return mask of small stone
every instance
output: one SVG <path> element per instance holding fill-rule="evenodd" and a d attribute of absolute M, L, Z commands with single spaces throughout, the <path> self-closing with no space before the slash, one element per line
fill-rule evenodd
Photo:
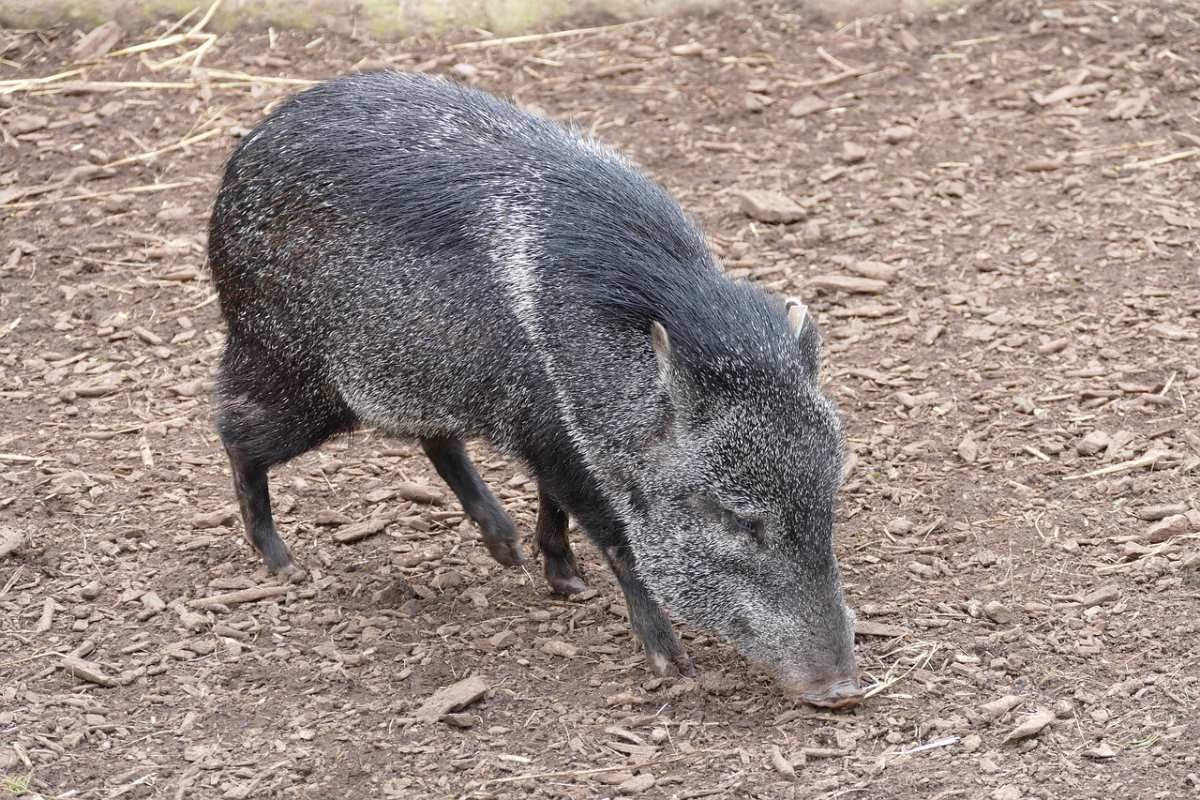
<path fill-rule="evenodd" d="M 1053 722 L 1055 717 L 1053 712 L 1045 708 L 1040 708 L 1023 721 L 1006 736 L 1005 741 L 1010 742 L 1037 735 Z"/>
<path fill-rule="evenodd" d="M 166 608 L 166 604 L 156 592 L 152 591 L 148 591 L 141 596 L 140 600 L 147 610 L 155 612 L 160 612 Z"/>
<path fill-rule="evenodd" d="M 1019 787 L 1012 784 L 1005 784 L 992 792 L 990 796 L 991 800 L 1022 800 L 1023 794 Z"/>
<path fill-rule="evenodd" d="M 799 99 L 790 107 L 788 112 L 791 117 L 799 118 L 826 110 L 831 107 L 830 103 L 814 94 Z"/>
<path fill-rule="evenodd" d="M 803 208 L 790 198 L 780 193 L 762 190 L 745 190 L 735 193 L 739 198 L 742 212 L 751 218 L 764 223 L 787 224 L 804 219 L 807 214 Z"/>
<path fill-rule="evenodd" d="M 899 517 L 892 520 L 887 524 L 886 529 L 890 534 L 898 536 L 904 536 L 911 532 L 914 528 L 914 523 L 906 517 Z"/>
<path fill-rule="evenodd" d="M 883 137 L 884 141 L 890 144 L 897 144 L 910 140 L 915 134 L 914 129 L 908 126 L 895 126 L 887 128 L 883 132 Z"/>
<path fill-rule="evenodd" d="M 1166 503 L 1146 506 L 1136 512 L 1136 516 L 1141 520 L 1151 522 L 1157 521 L 1173 515 L 1184 514 L 1188 511 L 1188 507 L 1186 503 Z"/>
<path fill-rule="evenodd" d="M 93 580 L 80 588 L 80 596 L 85 600 L 94 600 L 102 593 L 102 586 L 98 580 Z"/>
<path fill-rule="evenodd" d="M 39 114 L 30 113 L 13 116 L 5 120 L 5 125 L 9 132 L 14 136 L 37 131 L 46 127 L 49 123 L 49 117 Z"/>
<path fill-rule="evenodd" d="M 454 65 L 449 68 L 449 72 L 456 77 L 468 82 L 475 80 L 479 74 L 479 68 L 469 63 L 462 62 Z"/>
<path fill-rule="evenodd" d="M 1014 615 L 1008 608 L 998 601 L 990 601 L 983 605 L 983 611 L 987 617 L 997 624 L 1006 625 L 1013 623 Z"/>
<path fill-rule="evenodd" d="M 961 745 L 965 753 L 976 753 L 981 746 L 982 742 L 981 737 L 977 734 L 969 734 L 961 740 Z"/>
<path fill-rule="evenodd" d="M 652 788 L 655 784 L 655 778 L 649 773 L 643 772 L 618 785 L 617 788 L 620 793 L 625 794 L 637 794 Z"/>
<path fill-rule="evenodd" d="M 868 153 L 866 149 L 860 145 L 850 141 L 843 142 L 841 160 L 848 164 L 856 164 L 865 160 Z"/>
<path fill-rule="evenodd" d="M 1118 754 L 1110 745 L 1102 741 L 1096 746 L 1083 750 L 1081 754 L 1087 758 L 1101 760 L 1115 758 Z"/>
<path fill-rule="evenodd" d="M 1107 448 L 1110 443 L 1110 436 L 1105 432 L 1101 430 L 1094 430 L 1088 434 L 1076 444 L 1076 452 L 1081 455 L 1086 456 L 1093 455 Z"/>
<path fill-rule="evenodd" d="M 5 527 L 0 527 L 0 558 L 16 552 L 24 545 L 24 538 L 22 534 L 13 529 Z"/>
<path fill-rule="evenodd" d="M 1074 706 L 1069 700 L 1063 699 L 1056 702 L 1054 709 L 1056 717 L 1060 719 L 1069 719 L 1073 717 L 1075 712 Z"/>
<path fill-rule="evenodd" d="M 687 57 L 692 57 L 702 55 L 704 48 L 700 43 L 694 41 L 670 47 L 669 52 L 673 55 Z"/>
<path fill-rule="evenodd" d="M 226 507 L 216 510 L 195 514 L 191 520 L 191 526 L 195 529 L 222 527 L 232 524 L 239 514 L 235 507 Z"/>

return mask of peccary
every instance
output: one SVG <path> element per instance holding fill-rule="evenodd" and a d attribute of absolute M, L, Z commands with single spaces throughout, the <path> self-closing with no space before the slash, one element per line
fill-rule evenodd
<path fill-rule="evenodd" d="M 266 471 L 361 423 L 418 440 L 500 564 L 522 561 L 515 525 L 469 462 L 462 442 L 481 438 L 525 465 L 538 481 L 539 509 L 534 537 L 550 588 L 566 595 L 586 588 L 567 537 L 569 518 L 585 530 L 612 568 L 625 595 L 632 628 L 657 673 L 694 672 L 663 608 L 729 639 L 747 658 L 773 673 L 787 692 L 828 708 L 854 705 L 863 697 L 855 676 L 851 614 L 844 602 L 830 536 L 842 462 L 839 419 L 818 385 L 820 338 L 805 308 L 725 277 L 697 228 L 663 189 L 591 137 L 527 112 L 484 92 L 426 76 L 376 72 L 343 77 L 294 95 L 243 138 L 227 165 L 211 221 L 208 258 L 229 333 L 219 373 L 217 425 L 229 457 L 249 541 L 274 571 L 298 569 L 272 523 Z"/>

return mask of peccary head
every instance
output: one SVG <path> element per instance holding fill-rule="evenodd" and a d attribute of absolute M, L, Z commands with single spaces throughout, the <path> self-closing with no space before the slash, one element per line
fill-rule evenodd
<path fill-rule="evenodd" d="M 664 399 L 662 432 L 651 445 L 641 481 L 646 490 L 636 503 L 656 534 L 637 550 L 639 574 L 661 601 L 686 620 L 724 636 L 748 659 L 771 672 L 787 693 L 823 707 L 855 705 L 862 697 L 854 672 L 852 616 L 844 601 L 831 540 L 834 498 L 842 471 L 842 439 L 836 411 L 819 389 L 820 337 L 804 306 L 791 300 L 784 309 L 773 303 L 768 315 L 744 340 L 701 353 L 658 322 L 649 331 Z"/>

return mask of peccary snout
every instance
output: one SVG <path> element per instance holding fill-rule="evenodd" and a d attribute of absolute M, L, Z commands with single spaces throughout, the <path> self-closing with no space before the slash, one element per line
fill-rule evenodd
<path fill-rule="evenodd" d="M 858 705 L 864 698 L 863 692 L 856 678 L 849 676 L 815 683 L 803 684 L 792 684 L 781 681 L 781 687 L 785 695 L 798 698 L 813 705 L 833 709 L 849 708 Z"/>

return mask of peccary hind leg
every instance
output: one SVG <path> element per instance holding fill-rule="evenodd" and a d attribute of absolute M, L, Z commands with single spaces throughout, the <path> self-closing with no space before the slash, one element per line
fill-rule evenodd
<path fill-rule="evenodd" d="M 301 570 L 295 565 L 289 550 L 277 533 L 273 523 L 268 484 L 268 466 L 250 460 L 233 444 L 226 443 L 226 451 L 230 460 L 234 485 L 244 525 L 245 536 L 254 549 L 261 555 L 270 571 L 289 577 L 298 576 Z"/>
<path fill-rule="evenodd" d="M 504 566 L 516 566 L 522 561 L 514 523 L 477 473 L 466 454 L 461 441 L 449 438 L 422 438 L 421 445 L 438 473 L 458 498 L 465 512 L 479 528 L 485 545 L 495 560 Z"/>
<path fill-rule="evenodd" d="M 582 578 L 567 536 L 569 521 L 568 516 L 544 490 L 539 490 L 539 506 L 535 537 L 535 552 L 539 552 L 544 560 L 543 568 L 546 579 L 555 594 L 570 595 L 584 591 L 587 587 Z"/>
<path fill-rule="evenodd" d="M 625 596 L 631 625 L 636 636 L 642 643 L 646 651 L 647 663 L 656 674 L 667 675 L 677 670 L 681 675 L 690 676 L 695 674 L 694 668 L 675 632 L 669 619 L 635 573 L 633 555 L 627 545 L 605 547 L 605 554 Z"/>

